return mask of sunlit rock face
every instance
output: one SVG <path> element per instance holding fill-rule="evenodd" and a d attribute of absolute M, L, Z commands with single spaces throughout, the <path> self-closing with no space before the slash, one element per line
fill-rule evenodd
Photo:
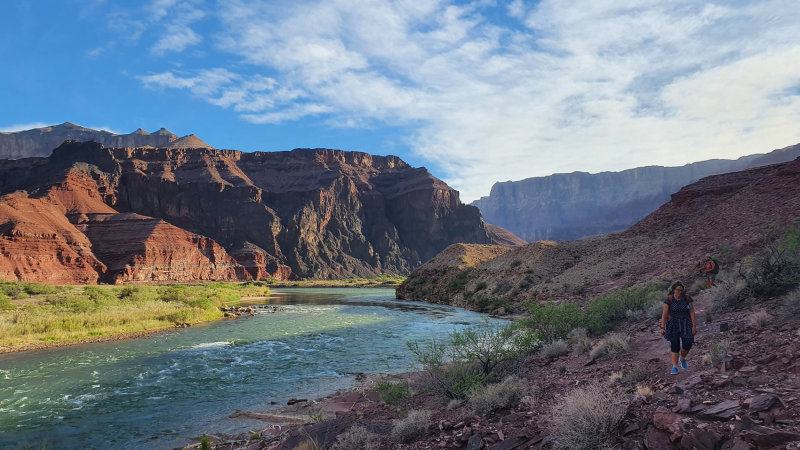
<path fill-rule="evenodd" d="M 458 193 L 423 168 L 413 168 L 397 157 L 324 149 L 299 149 L 287 152 L 253 153 L 205 148 L 108 148 L 98 143 L 69 141 L 54 150 L 50 157 L 0 161 L 0 278 L 48 281 L 46 272 L 59 273 L 59 282 L 185 281 L 312 277 L 316 278 L 369 277 L 384 273 L 406 274 L 454 242 L 520 244 L 511 233 L 491 228 L 488 232 L 477 208 L 460 203 Z"/>
<path fill-rule="evenodd" d="M 471 203 L 479 208 L 486 222 L 500 226 L 530 242 L 541 240 L 569 241 L 626 229 L 666 203 L 680 188 L 707 176 L 789 161 L 800 156 L 800 144 L 764 154 L 749 155 L 735 160 L 709 160 L 678 167 L 648 166 L 617 172 L 590 173 L 576 172 L 497 183 L 493 186 L 490 195 Z"/>

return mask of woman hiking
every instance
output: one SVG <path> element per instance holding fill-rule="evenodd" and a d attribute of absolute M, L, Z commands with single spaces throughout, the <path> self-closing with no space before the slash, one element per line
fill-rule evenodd
<path fill-rule="evenodd" d="M 671 360 L 673 365 L 670 374 L 677 374 L 679 362 L 681 368 L 688 369 L 688 364 L 685 359 L 693 344 L 696 331 L 696 321 L 693 300 L 685 291 L 684 285 L 680 281 L 676 281 L 671 285 L 668 297 L 664 302 L 661 320 L 661 334 L 670 342 Z"/>

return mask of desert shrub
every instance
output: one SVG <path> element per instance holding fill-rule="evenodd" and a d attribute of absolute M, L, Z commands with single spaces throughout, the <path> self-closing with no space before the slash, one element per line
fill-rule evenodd
<path fill-rule="evenodd" d="M 709 345 L 707 353 L 703 357 L 703 361 L 712 366 L 715 366 L 720 363 L 729 355 L 731 346 L 731 341 L 728 337 L 714 342 Z"/>
<path fill-rule="evenodd" d="M 615 371 L 617 372 L 612 372 L 609 376 L 609 383 L 611 383 L 612 384 L 622 380 L 624 376 L 624 372 L 622 371 Z"/>
<path fill-rule="evenodd" d="M 185 302 L 189 300 L 189 294 L 187 286 L 178 284 L 178 285 L 169 286 L 163 289 L 160 295 L 160 300 L 166 302 Z"/>
<path fill-rule="evenodd" d="M 477 283 L 475 287 L 473 292 L 477 292 L 487 288 L 487 283 L 482 281 L 478 283 Z"/>
<path fill-rule="evenodd" d="M 461 331 L 453 331 L 450 335 L 450 344 L 453 361 L 461 361 L 478 366 L 485 375 L 491 375 L 495 367 L 502 362 L 516 358 L 531 351 L 536 342 L 526 331 L 513 326 L 498 326 L 492 323 L 488 319 L 480 324 L 466 328 Z"/>
<path fill-rule="evenodd" d="M 723 312 L 735 309 L 743 295 L 742 293 L 746 286 L 745 280 L 736 280 L 729 282 L 716 284 L 703 292 L 704 299 L 710 302 L 712 311 L 717 312 Z"/>
<path fill-rule="evenodd" d="M 654 299 L 663 295 L 663 287 L 659 282 L 645 285 L 633 286 L 608 293 L 589 302 L 584 311 L 584 325 L 591 333 L 601 333 L 609 330 L 619 321 L 626 318 L 626 312 L 630 310 L 634 311 L 644 309 L 645 305 L 650 304 Z"/>
<path fill-rule="evenodd" d="M 800 313 L 800 289 L 796 289 L 786 294 L 780 301 L 780 304 L 778 310 L 779 314 L 785 317 L 797 317 Z"/>
<path fill-rule="evenodd" d="M 594 342 L 591 338 L 587 337 L 583 337 L 575 341 L 572 346 L 572 350 L 574 355 L 582 355 L 590 353 L 594 344 Z"/>
<path fill-rule="evenodd" d="M 511 290 L 513 286 L 509 281 L 504 279 L 500 279 L 495 286 L 492 291 L 493 294 L 498 295 L 502 295 L 506 293 Z"/>
<path fill-rule="evenodd" d="M 205 435 L 203 435 L 201 439 L 200 445 L 200 449 L 203 450 L 210 450 L 211 448 L 211 443 L 209 437 Z"/>
<path fill-rule="evenodd" d="M 706 280 L 704 279 L 696 279 L 688 288 L 687 293 L 691 295 L 695 293 L 697 293 L 705 289 L 706 287 Z"/>
<path fill-rule="evenodd" d="M 0 292 L 0 310 L 11 310 L 16 309 L 15 305 L 12 304 L 11 299 L 9 296 L 2 292 Z"/>
<path fill-rule="evenodd" d="M 335 450 L 371 450 L 375 448 L 378 436 L 374 433 L 369 432 L 366 428 L 358 424 L 354 424 L 348 430 L 337 437 L 337 442 L 331 447 Z"/>
<path fill-rule="evenodd" d="M 18 298 L 17 296 L 25 293 L 24 290 L 23 284 L 18 282 L 0 282 L 0 291 L 9 297 L 14 298 Z"/>
<path fill-rule="evenodd" d="M 584 388 L 575 389 L 564 397 L 561 403 L 555 406 L 551 412 L 552 422 L 552 443 L 555 448 L 570 449 L 590 449 L 603 448 L 616 433 L 627 410 L 627 405 L 622 401 L 622 397 L 615 392 L 599 385 L 591 385 Z"/>
<path fill-rule="evenodd" d="M 629 348 L 628 338 L 622 334 L 616 333 L 610 333 L 599 341 L 597 343 L 590 352 L 590 358 L 593 360 L 607 355 L 611 355 L 626 352 Z"/>
<path fill-rule="evenodd" d="M 653 391 L 651 387 L 647 385 L 643 384 L 637 384 L 634 395 L 636 399 L 637 398 L 645 400 L 653 396 Z"/>
<path fill-rule="evenodd" d="M 569 332 L 574 329 L 581 326 L 583 321 L 580 308 L 576 303 L 568 303 L 556 304 L 552 302 L 544 304 L 538 304 L 532 303 L 527 306 L 527 316 L 519 322 L 535 332 L 543 342 L 551 342 L 566 337 Z"/>
<path fill-rule="evenodd" d="M 30 295 L 41 295 L 52 294 L 62 292 L 65 288 L 52 285 L 38 283 L 32 282 L 28 282 L 23 284 L 23 288 L 26 293 Z"/>
<path fill-rule="evenodd" d="M 464 289 L 467 283 L 467 279 L 471 269 L 468 268 L 460 271 L 455 277 L 448 282 L 447 286 L 447 290 L 452 293 L 456 293 L 464 291 Z"/>
<path fill-rule="evenodd" d="M 504 379 L 502 382 L 478 387 L 469 394 L 468 401 L 471 407 L 480 415 L 484 416 L 504 408 L 507 408 L 518 403 L 526 394 L 526 388 L 522 380 L 516 377 L 511 376 Z"/>
<path fill-rule="evenodd" d="M 753 313 L 749 316 L 749 321 L 752 325 L 760 328 L 764 328 L 768 324 L 772 318 L 772 316 L 764 310 L 760 310 Z"/>
<path fill-rule="evenodd" d="M 800 227 L 792 226 L 788 227 L 775 227 L 767 232 L 765 239 L 766 243 L 762 250 L 744 259 L 739 266 L 739 275 L 746 283 L 744 295 L 739 298 L 751 297 L 760 298 L 781 295 L 797 287 L 800 283 Z"/>
<path fill-rule="evenodd" d="M 622 378 L 622 381 L 629 384 L 637 384 L 643 382 L 649 378 L 649 372 L 646 366 L 642 364 L 638 364 L 629 371 L 624 374 Z"/>
<path fill-rule="evenodd" d="M 421 410 L 415 410 L 409 412 L 406 417 L 395 422 L 391 435 L 402 443 L 408 443 L 415 440 L 426 432 L 429 426 L 430 412 Z"/>
<path fill-rule="evenodd" d="M 429 390 L 439 395 L 453 399 L 465 398 L 468 392 L 487 380 L 488 376 L 483 374 L 475 365 L 462 361 L 452 360 L 449 352 L 448 345 L 437 341 L 422 345 L 417 342 L 407 342 L 408 347 L 422 366 L 421 383 Z"/>
<path fill-rule="evenodd" d="M 409 390 L 407 381 L 403 380 L 396 383 L 388 382 L 390 381 L 382 381 L 378 383 L 376 389 L 382 401 L 386 403 L 395 404 L 404 398 L 408 396 Z"/>
<path fill-rule="evenodd" d="M 552 342 L 543 344 L 539 352 L 539 356 L 543 358 L 552 358 L 561 356 L 567 354 L 569 351 L 569 346 L 565 340 L 558 340 Z"/>
<path fill-rule="evenodd" d="M 566 336 L 570 343 L 571 344 L 588 336 L 587 329 L 582 327 L 578 327 L 571 330 Z"/>
<path fill-rule="evenodd" d="M 489 379 L 498 365 L 532 352 L 538 343 L 528 331 L 512 325 L 501 327 L 495 325 L 486 320 L 481 324 L 450 333 L 448 343 L 434 342 L 423 345 L 417 342 L 408 342 L 407 345 L 423 368 L 427 386 L 435 392 L 450 398 L 464 398 L 469 391 Z"/>

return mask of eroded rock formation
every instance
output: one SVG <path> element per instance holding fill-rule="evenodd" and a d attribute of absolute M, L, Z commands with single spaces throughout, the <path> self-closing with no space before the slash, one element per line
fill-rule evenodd
<path fill-rule="evenodd" d="M 735 160 L 709 160 L 678 167 L 649 166 L 616 172 L 605 172 L 594 174 L 576 172 L 497 183 L 492 188 L 490 195 L 475 201 L 473 205 L 479 207 L 486 222 L 501 226 L 527 241 L 546 240 L 567 241 L 626 229 L 668 201 L 671 194 L 677 192 L 680 188 L 707 176 L 789 161 L 800 156 L 800 144 L 764 154 L 749 155 Z"/>
<path fill-rule="evenodd" d="M 451 270 L 453 263 L 448 261 L 450 249 L 414 271 L 398 290 L 398 297 L 456 304 L 474 308 L 477 300 L 492 300 L 492 304 L 501 304 L 497 299 L 515 303 L 550 299 L 581 300 L 615 289 L 656 279 L 666 280 L 689 279 L 696 274 L 695 266 L 706 253 L 719 253 L 724 249 L 723 267 L 762 248 L 769 227 L 800 223 L 800 158 L 789 162 L 707 177 L 682 189 L 671 196 L 671 200 L 656 211 L 625 231 L 568 242 L 541 241 L 516 248 L 467 269 Z"/>
<path fill-rule="evenodd" d="M 102 144 L 107 147 L 189 147 L 194 148 L 211 147 L 193 135 L 189 135 L 180 138 L 171 132 L 163 128 L 151 133 L 145 131 L 140 128 L 129 134 L 120 135 L 103 130 L 96 130 L 79 126 L 73 123 L 67 122 L 62 124 L 17 132 L 0 132 L 0 159 L 13 159 L 49 156 L 55 148 L 67 140 L 92 141 Z"/>
<path fill-rule="evenodd" d="M 300 149 L 288 152 L 253 153 L 205 148 L 108 148 L 96 143 L 67 142 L 55 150 L 50 157 L 0 161 L 0 278 L 48 281 L 44 271 L 59 272 L 60 282 L 174 281 L 309 277 L 330 278 L 376 275 L 382 273 L 405 274 L 452 243 L 511 243 L 520 241 L 502 229 L 487 231 L 477 208 L 460 203 L 458 193 L 423 168 L 413 168 L 396 157 L 323 149 Z M 27 247 L 38 238 L 38 253 L 32 256 Z"/>

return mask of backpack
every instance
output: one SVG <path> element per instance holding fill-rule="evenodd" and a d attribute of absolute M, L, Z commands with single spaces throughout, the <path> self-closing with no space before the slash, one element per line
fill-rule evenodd
<path fill-rule="evenodd" d="M 712 261 L 714 265 L 714 267 L 711 272 L 713 274 L 718 274 L 719 272 L 719 262 L 714 258 L 712 258 Z"/>

